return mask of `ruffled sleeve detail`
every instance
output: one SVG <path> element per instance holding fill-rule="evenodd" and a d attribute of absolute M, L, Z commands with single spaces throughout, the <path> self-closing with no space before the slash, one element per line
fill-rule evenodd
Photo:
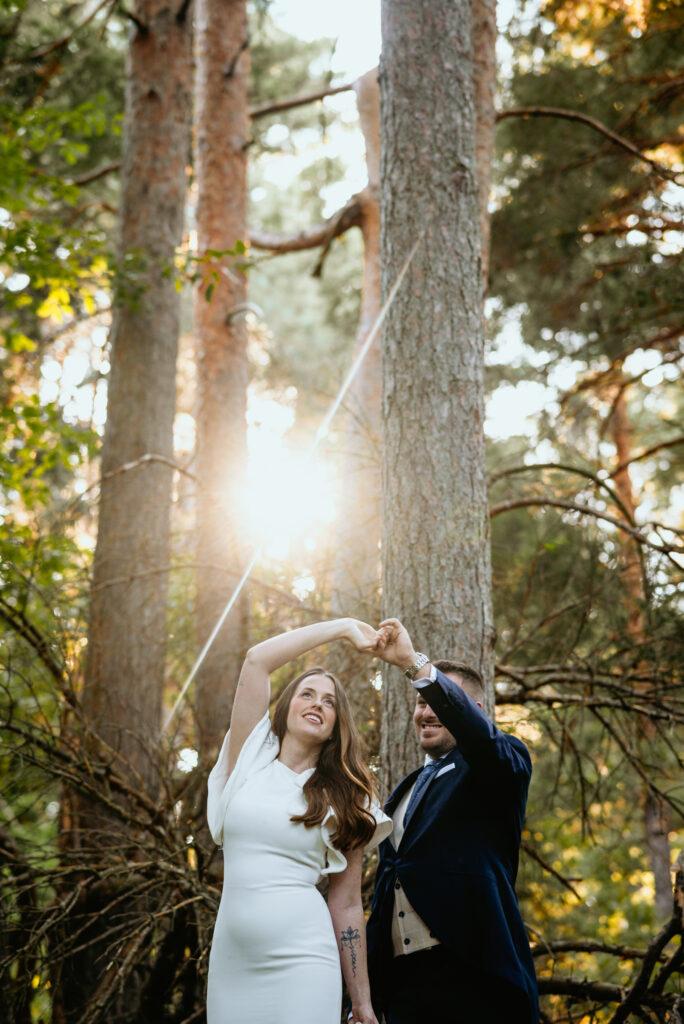
<path fill-rule="evenodd" d="M 334 810 L 330 807 L 321 825 L 323 838 L 326 848 L 326 866 L 322 872 L 323 875 L 334 874 L 345 870 L 347 866 L 347 860 L 343 853 L 334 846 L 331 838 L 337 828 L 337 819 Z M 393 822 L 384 812 L 379 803 L 373 801 L 370 809 L 375 819 L 375 830 L 369 841 L 364 848 L 364 852 L 370 852 L 392 833 Z"/>
<path fill-rule="evenodd" d="M 387 816 L 378 802 L 373 801 L 371 808 L 371 812 L 375 819 L 376 824 L 374 833 L 370 840 L 365 847 L 365 852 L 369 852 L 375 848 L 390 835 L 393 829 L 393 822 L 391 818 Z"/>
<path fill-rule="evenodd" d="M 228 744 L 231 730 L 226 734 L 216 763 L 210 773 L 208 780 L 207 819 L 211 835 L 217 845 L 222 845 L 224 819 L 231 797 L 244 783 L 248 777 L 265 767 L 277 757 L 279 746 L 277 738 L 272 731 L 269 715 L 265 713 L 244 742 L 232 772 L 228 775 Z"/>
<path fill-rule="evenodd" d="M 347 860 L 343 853 L 334 846 L 332 842 L 332 836 L 337 829 L 337 818 L 331 806 L 328 811 L 321 825 L 323 839 L 326 847 L 326 865 L 322 872 L 322 875 L 328 875 L 341 872 L 345 870 L 347 866 Z"/>

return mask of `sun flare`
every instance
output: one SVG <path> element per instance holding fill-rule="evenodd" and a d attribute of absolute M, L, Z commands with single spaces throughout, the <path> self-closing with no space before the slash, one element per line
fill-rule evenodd
<path fill-rule="evenodd" d="M 280 560 L 287 558 L 291 545 L 302 542 L 310 549 L 320 541 L 335 516 L 335 481 L 332 467 L 320 456 L 288 446 L 286 435 L 294 424 L 295 414 L 291 404 L 285 404 L 262 394 L 250 394 L 248 409 L 248 454 L 247 481 L 241 512 L 244 527 L 253 544 L 263 548 L 267 556 Z"/>

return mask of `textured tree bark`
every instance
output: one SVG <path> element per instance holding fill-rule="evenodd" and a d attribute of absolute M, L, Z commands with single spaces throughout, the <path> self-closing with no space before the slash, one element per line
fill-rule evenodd
<path fill-rule="evenodd" d="M 355 616 L 377 624 L 380 611 L 381 460 L 381 346 L 377 339 L 369 350 L 348 393 L 345 404 L 344 447 L 340 476 L 340 496 L 333 570 L 332 607 L 334 614 Z M 380 98 L 377 67 L 354 82 L 361 127 L 365 143 L 368 184 L 358 196 L 363 244 L 363 271 L 360 314 L 354 357 L 364 345 L 381 308 L 379 183 L 380 179 Z M 370 676 L 374 671 L 366 656 L 360 655 L 349 645 L 336 645 L 331 649 L 329 661 L 331 668 L 344 681 L 357 721 L 377 725 L 377 691 L 370 686 Z M 377 749 L 377 737 L 366 735 L 370 748 Z"/>
<path fill-rule="evenodd" d="M 668 806 L 648 788 L 642 789 L 642 804 L 645 840 L 655 884 L 655 906 L 658 919 L 664 921 L 670 916 L 672 907 L 672 887 L 670 846 L 669 841 L 670 815 Z M 622 563 L 622 578 L 628 615 L 627 632 L 636 645 L 641 645 L 648 633 L 647 609 L 648 597 L 645 588 L 641 546 L 623 533 L 617 539 Z M 616 448 L 616 465 L 622 467 L 614 476 L 615 489 L 633 523 L 637 505 L 628 465 L 632 454 L 632 432 L 625 391 L 621 386 L 614 404 L 610 424 L 611 435 Z M 639 716 L 637 742 L 645 755 L 657 737 L 657 725 L 650 719 Z"/>
<path fill-rule="evenodd" d="M 484 411 L 481 244 L 475 159 L 475 122 L 472 58 L 472 10 L 470 0 L 383 0 L 383 48 L 380 77 L 382 101 L 382 256 L 383 290 L 386 294 L 416 238 L 422 236 L 411 270 L 386 320 L 383 343 L 384 507 L 383 560 L 383 610 L 404 620 L 417 647 L 435 658 L 450 656 L 467 660 L 485 674 L 492 704 L 493 638 L 489 539 L 483 432 Z M 412 692 L 393 669 L 384 679 L 382 757 L 386 785 L 391 785 L 418 760 L 411 724 Z"/>
<path fill-rule="evenodd" d="M 147 460 L 125 471 L 124 466 L 149 453 L 172 461 L 179 299 L 171 274 L 175 250 L 181 241 L 191 120 L 191 26 L 167 0 L 139 0 L 134 11 L 141 26 L 134 31 L 129 52 L 122 180 L 120 258 L 123 269 L 136 267 L 137 277 L 124 280 L 114 304 L 107 420 L 102 455 L 102 483 L 94 567 L 83 703 L 91 727 L 128 761 L 148 785 L 152 785 L 154 772 L 147 745 L 159 734 L 164 667 L 170 505 L 173 470 L 161 461 Z"/>
<path fill-rule="evenodd" d="M 497 7 L 496 0 L 473 0 L 473 53 L 476 120 L 476 137 L 475 144 L 481 240 L 482 244 L 482 273 L 483 287 L 486 295 L 488 283 L 490 244 L 490 225 L 489 202 L 496 121 L 495 99 L 496 87 L 496 41 L 497 35 L 496 12 Z"/>
<path fill-rule="evenodd" d="M 179 327 L 179 298 L 173 279 L 174 254 L 182 236 L 191 117 L 192 37 L 190 20 L 166 0 L 139 0 L 133 12 L 137 21 L 128 56 L 119 253 L 123 276 L 114 298 L 107 416 L 102 457 L 102 480 L 83 694 L 84 717 L 91 732 L 99 736 L 118 754 L 117 771 L 129 775 L 135 788 L 154 792 L 157 782 L 154 751 L 160 728 L 165 665 L 166 613 L 177 351 Z M 104 911 L 118 885 L 127 883 L 104 879 L 85 888 L 63 923 L 63 937 L 73 942 L 76 951 L 55 961 L 53 1019 L 61 1024 L 80 1024 L 87 1016 L 88 1000 L 107 983 L 112 921 Z M 80 794 L 66 792 L 62 813 L 61 847 L 66 850 L 111 844 L 113 860 L 129 836 L 121 836 L 121 822 Z M 118 1020 L 133 1020 L 138 1003 L 137 986 L 113 994 L 107 1010 Z M 121 899 L 118 904 L 119 921 L 138 904 Z M 94 758 L 102 756 L 93 742 Z"/>
<path fill-rule="evenodd" d="M 368 352 L 348 393 L 345 405 L 344 450 L 341 477 L 338 538 L 333 583 L 333 605 L 340 614 L 353 613 L 359 617 L 373 619 L 378 614 L 381 474 L 380 457 L 381 352 L 379 344 L 374 344 Z M 362 347 L 378 315 L 381 303 L 380 253 L 379 166 L 380 159 L 379 100 L 377 69 L 373 69 L 355 83 L 360 120 L 366 146 L 368 185 L 359 195 L 364 251 L 360 318 L 356 337 L 355 356 Z"/>
<path fill-rule="evenodd" d="M 246 393 L 248 381 L 245 320 L 239 306 L 246 301 L 246 280 L 232 256 L 211 261 L 197 292 L 195 307 L 198 379 L 197 426 L 197 473 L 199 483 L 197 509 L 197 560 L 201 568 L 197 577 L 198 640 L 202 645 L 221 614 L 236 580 L 244 570 L 244 552 L 239 527 L 238 497 L 243 487 L 246 452 Z M 246 0 L 197 0 L 197 220 L 199 252 L 235 249 L 236 242 L 246 240 L 248 114 L 247 95 L 249 67 Z M 248 608 L 247 591 L 243 591 L 207 656 L 197 676 L 196 712 L 202 760 L 212 760 L 228 726 L 233 696 L 246 643 Z M 208 285 L 214 285 L 209 302 L 206 297 Z"/>

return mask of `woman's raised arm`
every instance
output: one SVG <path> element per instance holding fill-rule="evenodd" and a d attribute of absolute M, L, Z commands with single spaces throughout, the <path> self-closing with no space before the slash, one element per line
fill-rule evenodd
<path fill-rule="evenodd" d="M 377 649 L 377 644 L 383 642 L 384 636 L 365 623 L 352 618 L 341 618 L 298 628 L 268 639 L 249 649 L 241 670 L 232 711 L 228 749 L 228 775 L 232 772 L 244 742 L 268 709 L 270 697 L 270 674 L 287 663 L 323 644 L 342 639 L 350 641 L 358 650 L 369 652 Z"/>

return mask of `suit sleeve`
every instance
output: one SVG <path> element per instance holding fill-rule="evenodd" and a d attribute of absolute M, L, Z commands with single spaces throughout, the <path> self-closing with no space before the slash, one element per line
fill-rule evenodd
<path fill-rule="evenodd" d="M 531 760 L 526 747 L 520 740 L 500 731 L 463 689 L 435 668 L 436 681 L 418 679 L 412 684 L 429 705 L 443 724 L 456 739 L 460 750 L 471 769 L 489 776 L 493 779 L 528 782 L 532 772 Z"/>

